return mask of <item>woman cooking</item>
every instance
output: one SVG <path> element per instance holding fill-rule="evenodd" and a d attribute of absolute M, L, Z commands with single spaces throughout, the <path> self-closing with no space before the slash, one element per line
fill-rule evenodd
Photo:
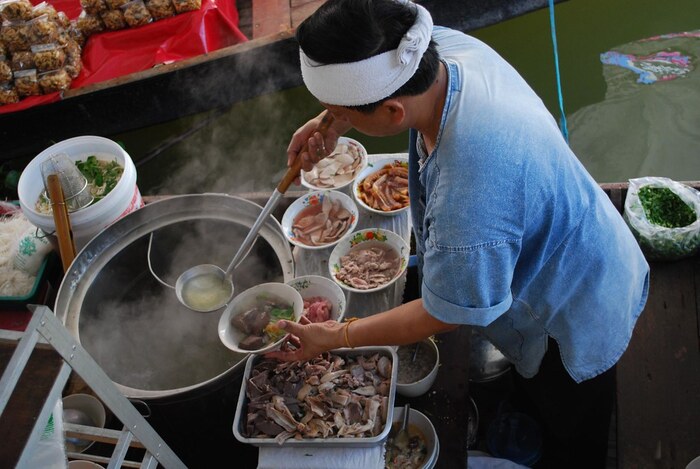
<path fill-rule="evenodd" d="M 474 37 L 436 26 L 425 8 L 403 0 L 329 0 L 299 26 L 297 33 L 304 85 L 336 119 L 325 137 L 314 131 L 322 116 L 314 118 L 294 133 L 288 149 L 289 163 L 302 157 L 306 171 L 335 145 L 338 136 L 352 128 L 371 136 L 395 135 L 409 129 L 409 188 L 412 220 L 422 280 L 422 298 L 379 314 L 344 324 L 330 322 L 302 325 L 280 320 L 279 325 L 298 338 L 299 349 L 269 354 L 281 360 L 306 360 L 332 348 L 413 343 L 464 324 L 478 327 L 511 361 L 518 372 L 518 384 L 536 408 L 544 428 L 544 453 L 538 467 L 604 467 L 607 430 L 614 394 L 614 366 L 626 348 L 647 296 L 649 268 L 636 242 L 614 206 L 570 150 L 545 106 L 518 73 L 494 51 Z M 298 153 L 306 142 L 310 152 Z"/>

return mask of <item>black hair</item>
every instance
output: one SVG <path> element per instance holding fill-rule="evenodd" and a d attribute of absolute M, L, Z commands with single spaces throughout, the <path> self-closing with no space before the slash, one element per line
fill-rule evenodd
<path fill-rule="evenodd" d="M 356 62 L 397 48 L 403 36 L 414 23 L 417 15 L 416 7 L 410 4 L 402 4 L 395 0 L 329 0 L 298 26 L 296 38 L 301 48 L 308 57 L 317 62 L 324 64 Z M 402 96 L 413 96 L 426 92 L 436 78 L 439 66 L 439 56 L 435 43 L 431 41 L 421 60 L 417 70 L 408 82 L 391 95 L 377 102 L 359 106 L 345 106 L 369 114 L 387 99 Z"/>

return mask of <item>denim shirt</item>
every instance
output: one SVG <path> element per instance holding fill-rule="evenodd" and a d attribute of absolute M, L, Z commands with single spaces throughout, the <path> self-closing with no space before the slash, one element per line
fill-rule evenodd
<path fill-rule="evenodd" d="M 518 73 L 494 51 L 475 38 L 438 26 L 432 34 L 448 73 L 448 90 L 435 150 L 427 155 L 420 135 L 413 129 L 410 134 L 409 160 L 411 209 L 422 281 L 422 300 L 429 314 L 446 323 L 475 325 L 504 353 L 524 377 L 536 375 L 550 335 L 559 345 L 564 366 L 575 381 L 580 382 L 600 374 L 616 363 L 626 348 L 647 298 L 649 266 L 618 211 L 570 150 L 549 111 Z"/>

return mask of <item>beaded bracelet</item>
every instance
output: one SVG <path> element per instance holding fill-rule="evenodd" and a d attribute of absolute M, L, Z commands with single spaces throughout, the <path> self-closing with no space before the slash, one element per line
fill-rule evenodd
<path fill-rule="evenodd" d="M 348 333 L 350 323 L 351 323 L 359 319 L 360 318 L 354 317 L 353 318 L 349 318 L 346 322 L 344 328 L 344 337 L 347 348 L 355 348 L 350 344 L 349 340 Z"/>

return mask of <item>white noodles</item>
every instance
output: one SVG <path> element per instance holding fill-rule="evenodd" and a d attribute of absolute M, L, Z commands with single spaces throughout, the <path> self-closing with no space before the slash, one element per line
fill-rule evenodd
<path fill-rule="evenodd" d="M 26 296 L 31 290 L 35 281 L 35 276 L 29 275 L 22 271 L 16 269 L 13 262 L 20 239 L 32 225 L 24 216 L 21 212 L 16 212 L 13 216 L 0 218 L 0 296 Z"/>

